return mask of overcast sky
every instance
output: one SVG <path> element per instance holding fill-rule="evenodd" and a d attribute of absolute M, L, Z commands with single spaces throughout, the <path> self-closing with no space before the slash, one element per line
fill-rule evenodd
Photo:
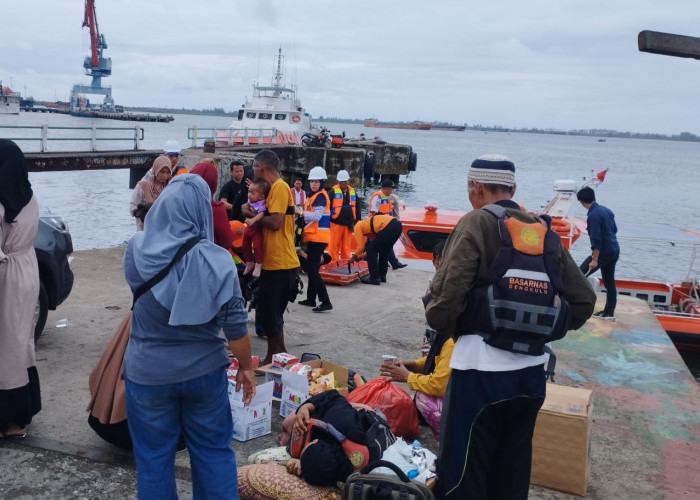
<path fill-rule="evenodd" d="M 700 6 L 697 0 L 461 0 L 450 1 L 374 0 L 333 1 L 299 0 L 96 0 L 98 25 L 109 46 L 103 54 L 112 60 L 113 74 L 102 82 L 111 86 L 115 102 L 121 105 L 237 109 L 251 93 L 253 80 L 270 83 L 274 56 L 281 45 L 287 58 L 287 84 L 297 83 L 302 104 L 313 116 L 438 121 L 473 124 L 566 129 L 606 128 L 624 131 L 675 134 L 685 131 L 700 134 L 700 61 L 638 52 L 636 34 L 645 29 L 700 37 Z M 0 20 L 0 80 L 39 100 L 68 100 L 73 83 L 89 84 L 82 65 L 91 48 L 87 28 L 82 28 L 84 0 L 26 0 L 22 2 L 3 2 Z"/>

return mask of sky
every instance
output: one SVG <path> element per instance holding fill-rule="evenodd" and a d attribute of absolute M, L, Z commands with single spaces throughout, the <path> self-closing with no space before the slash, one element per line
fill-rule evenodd
<path fill-rule="evenodd" d="M 103 55 L 112 59 L 112 75 L 102 81 L 111 87 L 116 105 L 235 110 L 252 94 L 253 81 L 270 84 L 276 50 L 281 46 L 286 58 L 286 84 L 297 84 L 302 105 L 315 117 L 376 118 L 382 121 L 436 121 L 511 128 L 600 129 L 661 134 L 700 133 L 700 60 L 638 52 L 637 35 L 642 29 L 700 37 L 700 10 L 696 0 L 385 0 L 322 1 L 312 0 L 96 0 L 97 20 L 108 46 Z M 68 100 L 73 84 L 89 84 L 92 79 L 84 74 L 83 61 L 90 51 L 89 29 L 82 27 L 84 0 L 28 0 L 3 4 L 0 20 L 0 81 L 37 100 Z"/>

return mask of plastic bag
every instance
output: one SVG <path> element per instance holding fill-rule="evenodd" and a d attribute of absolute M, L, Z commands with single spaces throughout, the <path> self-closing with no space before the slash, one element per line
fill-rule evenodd
<path fill-rule="evenodd" d="M 419 435 L 417 411 L 409 394 L 403 389 L 393 384 L 385 376 L 371 380 L 357 388 L 348 395 L 347 400 L 352 403 L 362 403 L 382 411 L 386 417 L 389 427 L 395 436 L 412 439 Z"/>

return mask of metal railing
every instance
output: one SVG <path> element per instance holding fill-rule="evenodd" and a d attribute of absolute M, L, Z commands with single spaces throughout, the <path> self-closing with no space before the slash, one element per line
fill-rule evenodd
<path fill-rule="evenodd" d="M 200 128 L 195 126 L 188 129 L 188 139 L 191 140 L 191 147 L 198 148 L 198 140 L 215 140 L 218 145 L 228 145 L 226 146 L 241 145 L 260 144 L 274 142 L 279 130 L 275 128 L 250 128 L 232 129 Z"/>
<path fill-rule="evenodd" d="M 49 126 L 44 124 L 39 126 L 6 126 L 0 125 L 0 129 L 9 129 L 19 131 L 29 130 L 32 131 L 40 131 L 39 136 L 27 137 L 7 136 L 5 138 L 15 141 L 40 141 L 40 152 L 48 152 L 48 141 L 90 141 L 90 151 L 97 151 L 97 143 L 100 141 L 133 141 L 134 150 L 140 150 L 140 142 L 144 140 L 144 128 L 139 126 L 129 127 L 96 127 L 98 126 L 83 127 Z M 123 137 L 101 136 L 101 131 L 117 132 L 118 131 L 129 131 Z M 90 131 L 89 137 L 76 137 L 75 134 L 67 135 L 61 131 Z M 58 137 L 52 133 L 57 130 Z"/>

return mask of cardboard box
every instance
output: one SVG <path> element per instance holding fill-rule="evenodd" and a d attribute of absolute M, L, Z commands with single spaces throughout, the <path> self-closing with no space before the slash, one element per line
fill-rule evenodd
<path fill-rule="evenodd" d="M 282 395 L 283 384 L 282 383 L 282 373 L 285 369 L 269 364 L 261 366 L 256 370 L 259 372 L 264 373 L 265 377 L 265 382 L 273 382 L 273 400 L 279 401 Z"/>
<path fill-rule="evenodd" d="M 343 366 L 335 364 L 325 360 L 313 360 L 304 363 L 314 368 L 324 368 L 324 374 L 333 373 L 334 375 L 334 380 L 342 386 L 337 390 L 344 396 L 348 396 L 348 390 L 347 386 L 348 378 L 348 369 Z"/>
<path fill-rule="evenodd" d="M 298 407 L 309 397 L 309 383 L 306 375 L 299 375 L 288 370 L 284 370 L 281 375 L 283 388 L 280 405 L 280 416 L 285 417 L 290 414 L 295 412 Z"/>
<path fill-rule="evenodd" d="M 533 439 L 531 483 L 569 493 L 585 496 L 590 472 L 590 444 L 592 413 L 592 392 L 586 389 L 569 387 L 553 384 L 547 384 L 546 399 L 538 414 Z"/>
<path fill-rule="evenodd" d="M 233 439 L 240 441 L 245 441 L 271 433 L 272 399 L 273 382 L 267 382 L 257 386 L 255 395 L 248 406 L 245 406 L 242 401 L 242 397 L 243 391 L 235 392 L 235 381 L 229 381 L 229 400 L 233 419 L 234 429 Z"/>

